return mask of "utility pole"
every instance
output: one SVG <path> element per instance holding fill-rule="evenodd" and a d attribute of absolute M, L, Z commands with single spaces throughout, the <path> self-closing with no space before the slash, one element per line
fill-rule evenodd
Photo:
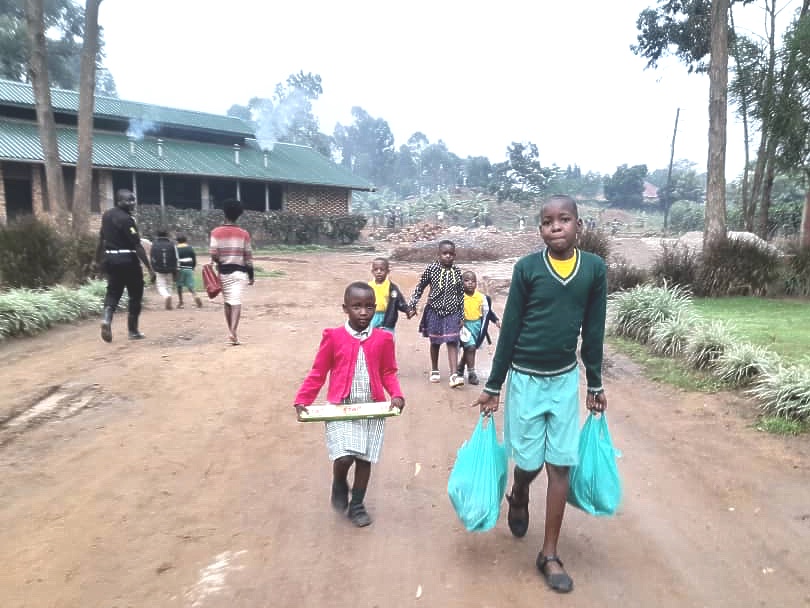
<path fill-rule="evenodd" d="M 666 231 L 668 227 L 668 217 L 670 208 L 672 203 L 671 198 L 671 182 L 673 165 L 674 159 L 675 141 L 678 127 L 680 108 L 677 108 L 674 128 L 671 146 L 671 155 L 668 169 L 664 208 L 664 230 Z"/>

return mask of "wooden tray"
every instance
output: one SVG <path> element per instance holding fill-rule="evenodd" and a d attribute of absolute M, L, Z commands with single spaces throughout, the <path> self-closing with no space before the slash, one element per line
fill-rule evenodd
<path fill-rule="evenodd" d="M 339 405 L 331 404 L 313 405 L 307 406 L 307 413 L 301 412 L 298 422 L 332 421 L 391 417 L 400 415 L 400 408 L 389 409 L 391 405 L 389 401 Z"/>

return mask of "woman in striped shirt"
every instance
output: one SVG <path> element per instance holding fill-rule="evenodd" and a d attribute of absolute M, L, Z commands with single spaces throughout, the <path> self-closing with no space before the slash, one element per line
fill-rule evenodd
<path fill-rule="evenodd" d="M 236 222 L 243 212 L 242 204 L 238 201 L 230 199 L 224 202 L 223 209 L 226 220 L 224 224 L 213 229 L 210 235 L 210 255 L 212 263 L 216 265 L 221 280 L 224 303 L 224 313 L 229 332 L 228 342 L 233 345 L 240 345 L 237 333 L 241 312 L 241 291 L 246 280 L 249 285 L 253 285 L 254 280 L 250 234 L 245 230 L 236 226 Z"/>

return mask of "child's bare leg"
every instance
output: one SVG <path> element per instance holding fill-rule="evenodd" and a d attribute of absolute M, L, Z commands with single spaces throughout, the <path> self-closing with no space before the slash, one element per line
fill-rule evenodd
<path fill-rule="evenodd" d="M 431 371 L 438 371 L 439 367 L 438 368 L 439 351 L 440 345 L 436 344 L 431 344 L 430 347 Z"/>
<path fill-rule="evenodd" d="M 351 493 L 351 499 L 349 506 L 348 515 L 354 525 L 361 527 L 365 527 L 371 523 L 371 519 L 364 506 L 364 500 L 370 476 L 371 468 L 371 462 L 360 459 L 355 459 L 355 464 L 354 481 Z"/>
<path fill-rule="evenodd" d="M 350 467 L 354 463 L 355 458 L 351 456 L 342 456 L 333 461 L 333 476 L 331 502 L 334 509 L 340 512 L 345 511 L 348 506 L 348 496 L 349 490 L 347 478 Z"/>
<path fill-rule="evenodd" d="M 182 286 L 178 285 L 177 284 L 178 304 L 179 307 L 183 307 L 183 299 Z"/>
<path fill-rule="evenodd" d="M 457 372 L 458 362 L 458 343 L 448 343 L 446 344 L 448 363 L 450 374 L 453 374 Z"/>
<path fill-rule="evenodd" d="M 475 385 L 479 384 L 479 379 L 475 368 L 476 350 L 474 346 L 465 348 L 462 357 L 465 361 L 468 369 L 468 381 L 471 385 Z"/>
<path fill-rule="evenodd" d="M 547 464 L 548 486 L 546 501 L 546 514 L 543 546 L 541 552 L 545 557 L 557 556 L 557 545 L 562 524 L 569 487 L 569 467 L 564 467 Z M 563 573 L 564 569 L 557 562 L 548 562 L 545 566 L 545 570 L 550 574 Z"/>

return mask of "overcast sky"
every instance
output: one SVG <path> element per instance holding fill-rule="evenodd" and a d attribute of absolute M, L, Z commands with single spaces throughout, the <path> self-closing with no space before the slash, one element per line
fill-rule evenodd
<path fill-rule="evenodd" d="M 351 107 L 358 106 L 389 124 L 399 147 L 416 131 L 422 131 L 432 143 L 440 139 L 459 157 L 486 155 L 492 162 L 504 161 L 506 148 L 513 140 L 538 143 L 542 165 L 578 164 L 582 169 L 611 174 L 619 164 L 647 164 L 650 171 L 668 166 L 676 109 L 681 108 L 674 158 L 694 160 L 699 171 L 705 170 L 708 126 L 708 79 L 671 60 L 657 70 L 644 70 L 645 62 L 629 50 L 637 35 L 635 24 L 639 12 L 655 0 L 569 2 L 420 0 L 405 2 L 306 0 L 280 3 L 261 0 L 109 0 L 101 4 L 100 17 L 106 41 L 106 65 L 112 72 L 121 98 L 173 107 L 224 114 L 232 104 L 246 104 L 252 96 L 271 97 L 275 85 L 300 70 L 322 75 L 324 93 L 315 108 L 323 132 L 331 134 L 336 123 L 351 124 Z M 743 155 L 740 127 L 730 123 L 727 172 L 730 180 L 741 170 Z M 761 9 L 753 8 L 736 20 L 759 29 Z"/>

